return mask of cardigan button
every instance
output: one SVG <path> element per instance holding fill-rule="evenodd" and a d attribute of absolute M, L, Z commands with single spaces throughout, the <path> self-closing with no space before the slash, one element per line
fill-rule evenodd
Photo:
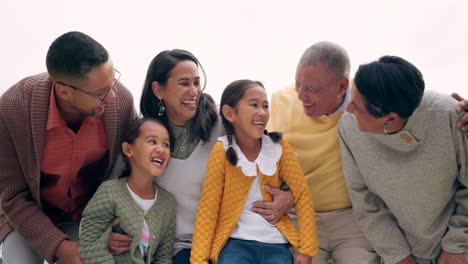
<path fill-rule="evenodd" d="M 156 239 L 156 236 L 153 234 L 152 238 L 155 239 Z"/>

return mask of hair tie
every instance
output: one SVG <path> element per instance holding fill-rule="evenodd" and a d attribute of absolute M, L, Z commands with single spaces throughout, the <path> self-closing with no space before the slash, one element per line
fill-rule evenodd
<path fill-rule="evenodd" d="M 233 147 L 231 143 L 230 145 L 229 143 L 228 148 L 232 148 Z"/>

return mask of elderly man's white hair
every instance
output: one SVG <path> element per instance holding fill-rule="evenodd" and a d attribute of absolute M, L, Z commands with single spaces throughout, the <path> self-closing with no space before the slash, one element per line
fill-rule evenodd
<path fill-rule="evenodd" d="M 345 49 L 338 45 L 334 43 L 325 41 L 321 41 L 310 46 L 303 54 L 301 58 L 299 63 L 304 66 L 314 66 L 322 64 L 325 64 L 329 70 L 335 72 L 340 78 L 345 77 L 349 78 L 350 72 L 350 60 L 348 54 Z"/>

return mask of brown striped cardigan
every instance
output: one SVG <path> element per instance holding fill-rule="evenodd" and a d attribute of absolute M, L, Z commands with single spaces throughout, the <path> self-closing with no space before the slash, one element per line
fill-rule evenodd
<path fill-rule="evenodd" d="M 41 210 L 40 191 L 40 163 L 46 130 L 50 91 L 52 83 L 47 72 L 23 79 L 6 91 L 0 98 L 0 242 L 14 229 L 18 232 L 33 249 L 42 257 L 49 262 L 53 262 L 55 252 L 59 245 L 67 236 L 59 230 Z M 131 93 L 120 83 L 117 88 L 115 101 L 106 105 L 106 110 L 103 116 L 105 129 L 109 143 L 109 160 L 113 160 L 119 152 L 122 132 L 129 120 L 135 118 L 136 114 Z M 111 167 L 109 162 L 107 166 L 108 174 Z M 102 177 L 99 181 L 104 180 L 108 177 Z"/>

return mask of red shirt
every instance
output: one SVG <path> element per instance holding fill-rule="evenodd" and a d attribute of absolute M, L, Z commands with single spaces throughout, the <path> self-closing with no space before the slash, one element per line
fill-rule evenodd
<path fill-rule="evenodd" d="M 62 220 L 63 214 L 71 216 L 74 221 L 79 222 L 81 218 L 81 213 L 97 187 L 99 177 L 105 172 L 106 158 L 106 153 L 108 149 L 108 143 L 103 122 L 102 117 L 97 117 L 87 116 L 83 121 L 79 129 L 76 133 L 68 127 L 59 112 L 56 104 L 54 88 L 52 88 L 50 99 L 46 132 L 43 152 L 41 158 L 41 183 L 40 190 L 41 200 L 44 212 L 50 217 L 53 222 L 57 222 Z"/>

